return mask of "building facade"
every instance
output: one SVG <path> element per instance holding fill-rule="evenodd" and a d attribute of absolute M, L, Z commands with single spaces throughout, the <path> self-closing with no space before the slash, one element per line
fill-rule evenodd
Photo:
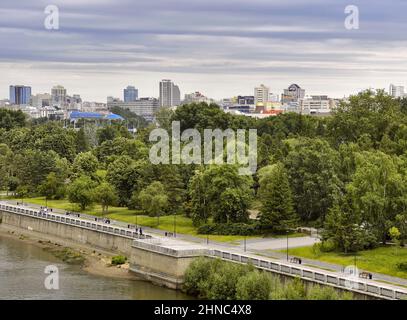
<path fill-rule="evenodd" d="M 10 95 L 9 99 L 11 105 L 29 105 L 31 101 L 31 87 L 27 86 L 17 85 L 11 85 L 9 89 Z"/>
<path fill-rule="evenodd" d="M 263 104 L 263 105 L 267 103 L 269 100 L 269 88 L 262 84 L 254 89 L 254 95 L 255 103 L 256 105 Z"/>
<path fill-rule="evenodd" d="M 133 102 L 137 100 L 138 98 L 138 89 L 137 89 L 133 86 L 129 86 L 123 90 L 124 102 Z"/>
<path fill-rule="evenodd" d="M 160 101 L 154 98 L 140 98 L 135 101 L 131 102 L 125 102 L 115 101 L 107 103 L 107 107 L 109 110 L 114 107 L 119 107 L 130 111 L 144 118 L 149 121 L 154 121 L 156 112 L 160 109 Z"/>
<path fill-rule="evenodd" d="M 405 90 L 404 86 L 398 86 L 391 84 L 390 87 L 389 92 L 390 96 L 394 97 L 395 98 L 401 98 L 405 96 Z"/>
<path fill-rule="evenodd" d="M 281 99 L 281 101 L 284 105 L 285 104 L 292 102 L 297 102 L 304 98 L 305 96 L 305 90 L 296 84 L 293 84 L 289 86 L 288 89 L 285 89 Z"/>
<path fill-rule="evenodd" d="M 180 100 L 181 95 L 179 87 L 176 85 L 170 80 L 162 80 L 159 85 L 159 102 L 161 107 L 170 107 L 179 106 L 181 102 L 181 98 Z"/>
<path fill-rule="evenodd" d="M 66 103 L 67 90 L 62 86 L 58 85 L 59 86 L 55 86 L 51 89 L 51 93 L 52 101 L 51 100 L 52 105 L 60 108 L 64 107 Z"/>

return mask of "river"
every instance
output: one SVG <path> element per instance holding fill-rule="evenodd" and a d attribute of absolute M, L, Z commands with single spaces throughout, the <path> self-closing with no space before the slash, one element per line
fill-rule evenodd
<path fill-rule="evenodd" d="M 15 239 L 0 236 L 0 299 L 80 299 L 137 300 L 165 300 L 190 299 L 181 292 L 160 287 L 144 281 L 138 280 L 116 279 L 92 275 L 84 271 L 78 266 L 65 264 L 48 252 L 34 245 Z M 58 267 L 59 277 L 59 290 L 49 290 L 45 288 L 44 282 L 47 276 L 44 272 L 47 265 L 54 265 Z"/>

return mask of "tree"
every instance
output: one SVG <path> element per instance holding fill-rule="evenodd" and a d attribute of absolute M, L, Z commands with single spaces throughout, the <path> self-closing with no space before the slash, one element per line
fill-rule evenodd
<path fill-rule="evenodd" d="M 342 184 L 338 177 L 339 160 L 338 153 L 333 149 L 329 145 L 326 141 L 319 139 L 294 139 L 289 142 L 291 150 L 285 160 L 284 163 L 288 173 L 289 182 L 292 189 L 295 210 L 300 216 L 303 221 L 313 221 L 318 220 L 323 223 L 325 215 L 336 199 L 341 194 Z"/>
<path fill-rule="evenodd" d="M 93 190 L 95 186 L 95 182 L 87 176 L 81 176 L 75 180 L 69 185 L 67 190 L 68 198 L 71 203 L 75 203 L 79 205 L 81 210 L 85 210 L 88 206 L 92 204 L 94 199 L 94 195 Z"/>
<path fill-rule="evenodd" d="M 214 221 L 218 223 L 241 222 L 248 222 L 248 211 L 250 202 L 250 198 L 248 194 L 244 193 L 242 190 L 234 188 L 227 188 L 220 196 L 220 205 L 219 210 L 214 211 Z"/>
<path fill-rule="evenodd" d="M 24 113 L 20 110 L 15 111 L 13 110 L 9 110 L 2 108 L 0 110 L 0 128 L 3 128 L 7 130 L 11 130 L 11 129 L 24 126 L 26 122 L 26 117 Z"/>
<path fill-rule="evenodd" d="M 143 180 L 144 175 L 144 171 L 148 164 L 144 161 L 136 161 L 127 156 L 120 156 L 108 166 L 108 172 L 106 178 L 109 183 L 114 186 L 118 193 L 119 199 L 119 205 L 127 206 L 131 205 L 131 199 L 134 194 L 140 192 L 140 190 L 148 185 L 148 181 Z"/>
<path fill-rule="evenodd" d="M 398 246 L 400 245 L 400 238 L 401 234 L 397 227 L 392 227 L 389 229 L 389 233 L 390 237 L 394 243 Z"/>
<path fill-rule="evenodd" d="M 352 178 L 352 182 L 348 185 L 347 189 L 352 199 L 355 210 L 358 214 L 362 215 L 363 219 L 370 228 L 373 234 L 384 243 L 386 243 L 389 228 L 393 226 L 396 215 L 404 212 L 405 202 L 404 204 L 405 186 L 405 182 L 402 176 L 398 171 L 398 160 L 393 156 L 389 156 L 379 151 L 365 152 L 367 151 L 356 154 L 356 170 Z"/>
<path fill-rule="evenodd" d="M 277 164 L 265 167 L 259 171 L 259 181 L 260 185 L 259 192 L 259 197 L 262 204 L 262 207 L 260 215 L 260 223 L 263 228 L 270 229 L 274 232 L 280 233 L 286 231 L 295 226 L 298 220 L 298 216 L 293 209 L 292 195 L 286 171 L 282 163 L 277 163 Z"/>
<path fill-rule="evenodd" d="M 400 111 L 400 103 L 387 94 L 382 90 L 375 91 L 368 90 L 350 97 L 348 101 L 342 102 L 338 107 L 333 110 L 333 116 L 328 124 L 328 129 L 335 145 L 339 145 L 345 142 L 359 142 L 362 136 L 367 137 L 375 144 L 378 145 L 384 136 L 389 130 L 392 125 L 398 122 L 402 115 Z"/>
<path fill-rule="evenodd" d="M 326 217 L 322 234 L 322 238 L 323 242 L 329 241 L 334 244 L 334 248 L 339 250 L 345 253 L 358 251 L 367 247 L 373 242 L 376 241 L 369 235 L 369 231 L 363 225 L 361 215 L 353 210 L 350 198 L 346 198 L 339 203 L 336 203 L 329 211 Z"/>
<path fill-rule="evenodd" d="M 238 279 L 236 286 L 236 300 L 268 300 L 270 297 L 270 293 L 272 288 L 272 284 L 271 277 L 265 272 L 260 272 L 256 270 L 249 273 Z"/>
<path fill-rule="evenodd" d="M 96 177 L 96 172 L 98 168 L 99 164 L 98 159 L 91 153 L 93 152 L 84 152 L 86 153 L 81 153 L 76 156 L 75 159 L 73 163 L 73 169 L 74 177 L 78 177 L 84 175 L 86 175 L 93 179 L 97 178 Z"/>
<path fill-rule="evenodd" d="M 94 200 L 102 206 L 102 214 L 104 215 L 108 213 L 108 207 L 113 205 L 117 203 L 118 199 L 118 197 L 115 188 L 110 184 L 106 182 L 102 182 L 101 184 L 94 189 Z"/>
<path fill-rule="evenodd" d="M 82 128 L 81 127 L 77 133 L 76 142 L 76 149 L 77 153 L 87 152 L 89 149 L 89 143 L 85 133 L 85 130 Z"/>
<path fill-rule="evenodd" d="M 211 214 L 215 222 L 244 222 L 248 220 L 248 212 L 244 209 L 248 207 L 253 194 L 251 188 L 253 184 L 253 180 L 251 176 L 245 176 L 239 175 L 237 166 L 227 165 L 211 165 L 207 167 L 203 167 L 195 173 L 190 182 L 188 187 L 191 204 L 191 215 L 195 225 L 206 223 Z M 230 206 L 230 200 L 233 198 L 239 200 L 239 205 Z"/>
<path fill-rule="evenodd" d="M 399 231 L 400 233 L 400 238 L 399 236 L 400 241 L 400 245 L 402 245 L 403 246 L 407 238 L 407 214 L 405 213 L 400 214 L 396 215 L 395 220 L 395 225 Z"/>
<path fill-rule="evenodd" d="M 144 211 L 151 216 L 156 216 L 159 225 L 159 219 L 160 215 L 163 215 L 165 211 L 168 207 L 168 198 L 164 186 L 160 182 L 156 181 L 141 191 L 138 196 L 138 200 L 139 200 Z"/>
<path fill-rule="evenodd" d="M 42 196 L 43 195 L 48 200 L 52 199 L 54 197 L 59 198 L 63 198 L 64 194 L 64 181 L 61 181 L 57 176 L 55 172 L 50 172 L 47 176 L 44 182 L 40 185 L 39 190 Z"/>

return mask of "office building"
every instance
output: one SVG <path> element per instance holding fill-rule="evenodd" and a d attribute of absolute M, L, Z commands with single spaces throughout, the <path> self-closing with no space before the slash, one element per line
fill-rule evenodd
<path fill-rule="evenodd" d="M 206 96 L 199 92 L 193 92 L 195 93 L 186 94 L 183 102 L 184 104 L 195 103 L 200 103 L 204 102 L 208 104 L 209 104 L 213 101 L 212 100 L 206 97 Z"/>
<path fill-rule="evenodd" d="M 155 117 L 155 113 L 159 110 L 160 106 L 159 100 L 154 98 L 140 98 L 135 101 L 131 102 L 127 102 L 117 101 L 108 102 L 107 107 L 110 111 L 114 107 L 119 107 L 130 111 L 144 118 L 149 121 L 154 121 Z"/>
<path fill-rule="evenodd" d="M 181 96 L 179 87 L 176 85 L 170 80 L 163 80 L 160 82 L 159 89 L 159 102 L 161 107 L 168 107 L 179 106 L 181 102 L 180 97 Z"/>
<path fill-rule="evenodd" d="M 401 98 L 405 96 L 405 91 L 404 86 L 396 86 L 392 84 L 390 86 L 389 92 L 390 96 L 394 97 L 395 98 Z"/>
<path fill-rule="evenodd" d="M 281 101 L 284 105 L 285 104 L 292 102 L 297 102 L 304 98 L 305 96 L 305 90 L 300 87 L 296 84 L 293 84 L 289 86 L 288 89 L 285 89 L 283 94 L 282 95 Z"/>
<path fill-rule="evenodd" d="M 10 104 L 13 105 L 26 105 L 30 104 L 31 96 L 31 87 L 27 86 L 17 85 L 13 85 L 9 87 L 10 95 Z"/>
<path fill-rule="evenodd" d="M 124 102 L 133 102 L 137 100 L 138 98 L 138 89 L 137 89 L 133 86 L 128 86 L 128 87 L 124 89 Z"/>
<path fill-rule="evenodd" d="M 324 95 L 320 95 L 318 96 L 314 96 L 308 97 L 302 100 L 301 101 L 301 113 L 306 114 L 329 114 L 331 111 L 335 106 L 335 101 L 332 99 L 328 98 L 328 96 Z"/>
<path fill-rule="evenodd" d="M 52 98 L 50 94 L 49 93 L 45 93 L 43 94 L 39 94 L 32 96 L 31 103 L 32 106 L 35 107 L 39 108 L 51 106 L 51 102 Z"/>
<path fill-rule="evenodd" d="M 255 103 L 256 105 L 263 104 L 263 105 L 267 103 L 269 98 L 269 88 L 262 84 L 254 89 L 254 95 Z"/>
<path fill-rule="evenodd" d="M 55 86 L 51 89 L 51 93 L 52 101 L 51 99 L 52 106 L 55 106 L 60 108 L 64 106 L 65 106 L 66 102 L 67 91 L 63 86 L 57 85 L 59 86 Z"/>

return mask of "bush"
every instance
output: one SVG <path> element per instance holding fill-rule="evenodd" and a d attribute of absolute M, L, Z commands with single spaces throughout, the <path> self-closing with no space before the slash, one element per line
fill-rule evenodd
<path fill-rule="evenodd" d="M 286 280 L 283 284 L 279 278 L 264 271 L 260 271 L 251 265 L 244 265 L 201 257 L 195 260 L 190 264 L 186 271 L 184 285 L 183 289 L 188 293 L 204 299 L 225 300 L 265 300 L 269 299 L 278 300 L 298 300 L 302 299 L 325 300 L 345 300 L 352 299 L 353 295 L 350 293 L 342 293 L 328 287 L 308 285 L 308 291 L 304 282 L 299 278 L 292 280 Z"/>
<path fill-rule="evenodd" d="M 200 296 L 200 289 L 203 287 L 208 275 L 209 270 L 213 267 L 213 261 L 206 258 L 200 257 L 192 262 L 187 269 L 185 275 L 183 288 L 188 294 L 196 296 Z"/>
<path fill-rule="evenodd" d="M 111 264 L 114 265 L 122 265 L 126 263 L 127 259 L 125 256 L 124 256 L 119 255 L 119 256 L 112 257 L 112 259 Z"/>
<path fill-rule="evenodd" d="M 264 272 L 260 274 L 260 272 L 256 270 L 249 273 L 239 279 L 236 285 L 236 299 L 241 300 L 268 300 L 269 298 L 272 287 L 272 280 L 270 276 Z"/>
<path fill-rule="evenodd" d="M 256 235 L 260 233 L 260 231 L 257 223 L 252 223 L 248 224 L 244 223 L 228 223 L 226 224 L 207 224 L 200 226 L 197 231 L 199 234 L 224 235 Z"/>
<path fill-rule="evenodd" d="M 312 248 L 313 253 L 318 256 L 322 254 L 320 253 L 326 252 L 330 252 L 335 251 L 336 247 L 336 245 L 332 240 L 328 239 L 319 243 L 315 243 Z"/>
<path fill-rule="evenodd" d="M 399 262 L 401 263 L 397 263 L 397 268 L 402 271 L 407 271 L 407 262 Z"/>

